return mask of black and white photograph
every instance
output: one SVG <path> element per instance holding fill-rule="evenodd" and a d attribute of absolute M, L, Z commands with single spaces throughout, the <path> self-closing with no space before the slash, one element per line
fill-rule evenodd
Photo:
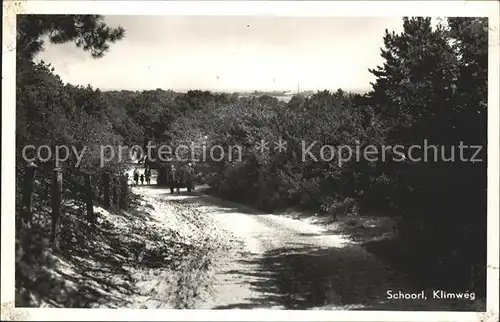
<path fill-rule="evenodd" d="M 2 63 L 2 319 L 48 319 L 47 308 L 53 320 L 94 319 L 164 319 L 297 320 L 383 320 L 498 321 L 499 73 L 498 2 L 488 1 L 405 2 L 366 2 L 210 1 L 4 1 L 4 32 Z M 83 309 L 80 313 L 59 314 L 59 309 Z"/>

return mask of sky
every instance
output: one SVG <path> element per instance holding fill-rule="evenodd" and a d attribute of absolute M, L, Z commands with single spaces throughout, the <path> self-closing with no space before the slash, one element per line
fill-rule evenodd
<path fill-rule="evenodd" d="M 82 85 L 90 84 L 103 90 L 112 89 L 140 90 L 161 88 L 182 91 L 193 89 L 221 91 L 287 90 L 296 91 L 298 86 L 303 90 L 335 90 L 339 88 L 355 91 L 370 90 L 370 82 L 375 79 L 367 70 L 381 64 L 380 50 L 385 30 L 400 32 L 402 28 L 402 17 L 296 17 L 248 16 L 105 16 L 106 21 L 111 27 L 122 26 L 126 31 L 125 38 L 112 45 L 110 50 L 102 59 L 94 59 L 71 43 L 60 45 L 47 44 L 38 58 L 50 63 L 65 82 Z"/>

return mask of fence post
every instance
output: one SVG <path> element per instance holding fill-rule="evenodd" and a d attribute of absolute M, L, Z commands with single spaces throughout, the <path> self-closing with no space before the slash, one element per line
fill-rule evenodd
<path fill-rule="evenodd" d="M 93 209 L 93 192 L 91 182 L 91 178 L 89 173 L 84 173 L 85 183 L 86 206 L 87 214 L 87 218 L 89 222 L 93 223 L 95 219 Z"/>
<path fill-rule="evenodd" d="M 110 177 L 109 173 L 105 172 L 104 174 L 103 172 L 103 204 L 105 207 L 109 207 L 110 205 Z"/>
<path fill-rule="evenodd" d="M 118 178 L 116 181 L 116 196 L 117 196 L 116 200 L 116 204 L 117 210 L 123 209 L 122 208 L 122 193 L 121 182 Z"/>
<path fill-rule="evenodd" d="M 116 179 L 114 178 L 112 179 L 113 183 L 112 188 L 113 199 L 113 203 L 115 206 L 118 205 L 118 197 L 117 188 Z"/>
<path fill-rule="evenodd" d="M 127 177 L 123 174 L 122 174 L 118 177 L 119 193 L 120 209 L 127 209 L 128 196 L 127 195 L 128 186 Z"/>
<path fill-rule="evenodd" d="M 50 202 L 51 190 L 51 182 L 50 175 L 42 175 L 40 179 L 41 179 L 42 184 L 46 185 L 45 186 L 45 192 L 44 190 L 45 196 L 44 195 L 46 203 L 46 204 L 50 206 L 51 200 Z"/>
<path fill-rule="evenodd" d="M 62 175 L 62 168 L 54 168 L 52 176 L 52 197 L 51 195 L 52 203 L 52 239 L 53 247 L 57 249 L 59 248 L 59 237 L 61 208 L 61 204 L 62 182 L 63 184 Z"/>
<path fill-rule="evenodd" d="M 23 195 L 22 206 L 23 207 L 22 212 L 22 221 L 26 224 L 31 224 L 32 218 L 32 207 L 33 193 L 33 189 L 37 166 L 32 162 L 26 166 L 25 171 Z"/>

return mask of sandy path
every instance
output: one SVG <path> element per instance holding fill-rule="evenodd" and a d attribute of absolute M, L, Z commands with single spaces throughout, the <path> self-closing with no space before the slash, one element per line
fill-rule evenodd
<path fill-rule="evenodd" d="M 442 300 L 432 300 L 432 291 L 426 292 L 427 300 L 387 300 L 387 292 L 390 288 L 396 292 L 400 289 L 405 292 L 419 292 L 420 290 L 408 287 L 406 282 L 398 278 L 370 253 L 339 235 L 329 233 L 321 227 L 301 221 L 270 214 L 262 214 L 248 207 L 202 194 L 198 191 L 188 194 L 184 191 L 180 195 L 172 195 L 164 189 L 142 187 L 137 189 L 142 194 L 154 198 L 161 195 L 161 203 L 182 203 L 183 207 L 195 209 L 214 220 L 217 234 L 233 245 L 232 250 L 219 254 L 215 264 L 211 269 L 211 292 L 196 301 L 195 308 L 202 309 L 335 309 L 339 310 L 354 309 L 387 310 L 444 310 L 450 305 Z"/>

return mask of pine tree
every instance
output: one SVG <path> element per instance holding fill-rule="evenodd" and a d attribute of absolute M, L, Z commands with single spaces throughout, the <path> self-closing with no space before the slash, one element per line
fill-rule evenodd
<path fill-rule="evenodd" d="M 45 36 L 51 43 L 60 44 L 70 42 L 74 42 L 77 47 L 89 52 L 95 58 L 101 58 L 110 49 L 110 43 L 114 43 L 124 37 L 125 31 L 122 27 L 112 28 L 107 25 L 104 21 L 104 17 L 99 15 L 40 15 L 26 14 L 17 16 L 17 54 L 25 58 L 31 59 L 38 53 L 43 50 Z"/>
<path fill-rule="evenodd" d="M 428 139 L 428 144 L 449 150 L 463 142 L 467 144 L 485 144 L 487 119 L 487 20 L 480 18 L 449 18 L 446 26 L 440 24 L 432 29 L 431 18 L 404 18 L 402 34 L 386 33 L 382 53 L 384 64 L 371 71 L 376 77 L 370 97 L 372 107 L 391 125 L 387 139 L 390 144 L 418 145 L 422 148 L 424 139 Z M 470 267 L 485 264 L 486 194 L 486 162 L 475 163 L 459 160 L 458 154 L 451 163 L 443 160 L 439 149 L 436 162 L 432 154 L 427 161 L 395 163 L 389 172 L 393 182 L 398 182 L 392 189 L 391 196 L 407 223 L 401 234 L 405 239 L 400 242 L 411 245 L 416 268 L 421 261 L 427 264 L 419 270 L 432 272 L 437 282 L 462 287 L 469 279 Z M 484 286 L 484 280 L 475 284 Z"/>
<path fill-rule="evenodd" d="M 405 18 L 403 22 L 404 31 L 400 34 L 386 32 L 384 39 L 385 48 L 380 55 L 386 60 L 383 65 L 369 71 L 377 77 L 373 86 L 373 90 L 370 94 L 377 111 L 393 124 L 389 137 L 403 143 L 409 143 L 426 138 L 431 139 L 437 135 L 436 131 L 441 131 L 445 121 L 449 115 L 449 108 L 454 90 L 452 84 L 457 74 L 457 59 L 449 42 L 449 38 L 444 27 L 439 26 L 433 29 L 431 25 L 431 18 Z"/>

